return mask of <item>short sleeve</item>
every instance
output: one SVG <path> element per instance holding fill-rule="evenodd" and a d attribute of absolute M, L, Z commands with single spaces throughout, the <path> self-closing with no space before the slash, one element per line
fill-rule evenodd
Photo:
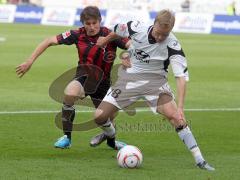
<path fill-rule="evenodd" d="M 185 55 L 181 46 L 177 39 L 173 39 L 175 40 L 170 41 L 168 45 L 168 54 L 171 64 L 173 72 L 175 77 L 184 77 L 186 80 L 187 81 L 189 80 L 189 76 L 188 72 L 187 61 Z"/>
<path fill-rule="evenodd" d="M 138 21 L 130 21 L 125 24 L 119 24 L 115 25 L 114 30 L 114 32 L 118 35 L 122 37 L 127 37 L 131 38 L 133 35 L 137 33 L 140 27 L 140 22 Z"/>
<path fill-rule="evenodd" d="M 59 44 L 63 44 L 68 45 L 76 44 L 78 40 L 79 32 L 76 30 L 70 30 L 56 36 Z"/>

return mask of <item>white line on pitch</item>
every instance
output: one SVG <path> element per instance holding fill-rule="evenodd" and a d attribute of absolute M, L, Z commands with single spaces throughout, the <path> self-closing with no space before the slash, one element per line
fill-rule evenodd
<path fill-rule="evenodd" d="M 0 37 L 0 42 L 2 42 L 6 41 L 6 38 L 4 37 Z"/>
<path fill-rule="evenodd" d="M 42 114 L 47 113 L 45 114 L 53 113 L 57 113 L 61 111 L 59 110 L 60 111 L 54 110 L 47 111 L 43 110 L 35 110 L 31 111 L 0 111 L 0 114 Z M 217 111 L 240 111 L 240 108 L 197 108 L 193 109 L 185 109 L 185 111 L 194 112 L 201 112 L 206 111 L 204 112 L 208 111 L 210 112 L 212 111 L 216 112 Z M 81 111 L 77 111 L 75 112 L 81 113 L 85 113 L 94 112 L 94 110 L 79 110 Z M 137 109 L 137 112 L 147 112 L 152 110 L 148 109 L 144 108 L 146 109 Z"/>

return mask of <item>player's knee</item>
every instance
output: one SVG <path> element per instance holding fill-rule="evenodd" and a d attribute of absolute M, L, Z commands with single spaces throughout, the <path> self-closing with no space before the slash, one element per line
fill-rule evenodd
<path fill-rule="evenodd" d="M 157 113 L 161 114 L 167 118 L 169 120 L 177 119 L 176 112 L 177 114 L 177 112 L 169 110 L 170 109 L 166 110 L 166 108 L 164 111 L 164 108 L 158 107 L 157 109 Z"/>
<path fill-rule="evenodd" d="M 170 115 L 169 116 L 168 118 L 177 123 L 183 121 L 182 117 L 177 113 L 174 113 Z"/>
<path fill-rule="evenodd" d="M 171 113 L 166 115 L 167 119 L 175 121 L 179 120 L 178 119 L 176 113 Z"/>
<path fill-rule="evenodd" d="M 83 88 L 81 84 L 77 81 L 73 81 L 71 82 L 67 85 L 67 86 L 64 91 L 64 95 L 67 96 L 72 97 L 81 98 L 85 96 L 85 93 Z"/>
<path fill-rule="evenodd" d="M 166 116 L 168 120 L 169 118 L 170 123 L 176 128 L 178 128 L 180 126 L 186 126 L 187 122 L 186 124 L 185 118 L 184 120 L 178 113 L 175 113 L 171 114 L 167 116 Z"/>
<path fill-rule="evenodd" d="M 84 92 L 73 90 L 68 90 L 70 89 L 66 90 L 65 89 L 64 94 L 65 96 L 79 98 L 84 97 L 85 93 L 84 95 Z"/>
<path fill-rule="evenodd" d="M 165 116 L 168 120 L 175 121 L 179 121 L 181 119 L 179 114 L 177 113 L 179 112 L 173 111 L 169 111 L 165 112 L 167 111 L 162 111 L 159 109 L 157 109 L 157 112 L 160 113 Z"/>
<path fill-rule="evenodd" d="M 65 93 L 63 101 L 65 102 L 63 103 L 70 105 L 74 105 L 75 101 L 79 98 L 77 96 L 73 96 L 68 94 L 67 96 Z"/>

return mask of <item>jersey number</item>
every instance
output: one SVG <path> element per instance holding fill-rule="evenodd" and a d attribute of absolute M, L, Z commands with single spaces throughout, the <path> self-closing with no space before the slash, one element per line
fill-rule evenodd
<path fill-rule="evenodd" d="M 119 89 L 111 89 L 113 90 L 109 92 L 108 95 L 111 94 L 112 97 L 117 98 L 118 98 L 121 93 L 121 90 Z"/>

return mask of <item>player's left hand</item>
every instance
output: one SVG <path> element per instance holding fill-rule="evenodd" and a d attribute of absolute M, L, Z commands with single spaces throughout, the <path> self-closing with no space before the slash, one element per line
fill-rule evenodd
<path fill-rule="evenodd" d="M 126 69 L 126 68 L 130 68 L 131 66 L 131 64 L 129 54 L 128 52 L 125 52 L 121 54 L 120 57 L 120 58 L 122 62 L 123 67 Z"/>

